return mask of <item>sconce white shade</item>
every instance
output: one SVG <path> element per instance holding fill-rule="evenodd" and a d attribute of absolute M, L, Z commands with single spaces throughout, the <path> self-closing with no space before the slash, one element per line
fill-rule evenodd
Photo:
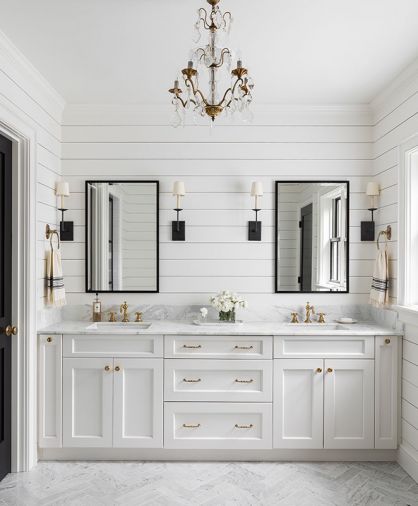
<path fill-rule="evenodd" d="M 252 182 L 251 191 L 251 196 L 263 196 L 263 189 L 262 182 L 258 181 L 254 182 Z"/>
<path fill-rule="evenodd" d="M 56 183 L 56 187 L 55 192 L 56 190 L 56 196 L 67 197 L 70 195 L 69 188 L 69 183 L 64 181 L 61 181 Z"/>
<path fill-rule="evenodd" d="M 380 188 L 378 183 L 374 182 L 368 182 L 367 186 L 366 191 L 367 196 L 378 196 L 380 193 Z"/>
<path fill-rule="evenodd" d="M 184 182 L 179 181 L 175 181 L 173 187 L 173 195 L 176 196 L 183 196 L 186 194 Z"/>

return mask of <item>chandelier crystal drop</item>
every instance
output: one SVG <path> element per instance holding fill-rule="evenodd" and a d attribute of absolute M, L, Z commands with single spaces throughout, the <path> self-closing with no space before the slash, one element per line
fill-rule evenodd
<path fill-rule="evenodd" d="M 202 40 L 202 31 L 208 35 L 208 41 L 206 45 L 202 45 L 191 51 L 187 67 L 181 71 L 184 87 L 182 90 L 179 77 L 174 82 L 174 86 L 169 91 L 173 96 L 172 103 L 174 110 L 172 125 L 176 127 L 184 124 L 187 114 L 192 113 L 196 121 L 199 117 L 209 117 L 212 122 L 222 113 L 240 114 L 243 121 L 250 121 L 252 116 L 250 107 L 254 85 L 247 69 L 243 67 L 241 58 L 238 54 L 235 68 L 231 70 L 234 53 L 227 47 L 222 47 L 221 42 L 228 37 L 232 22 L 232 14 L 228 11 L 223 13 L 218 6 L 220 0 L 206 0 L 211 6 L 210 12 L 203 8 L 199 9 L 195 28 L 196 34 L 195 41 L 196 45 Z M 199 81 L 205 82 L 204 78 L 199 79 L 199 68 L 206 69 L 210 75 L 206 92 L 202 91 Z M 220 94 L 219 88 L 223 85 L 222 80 L 225 80 L 225 73 L 227 79 L 226 90 Z M 223 74 L 221 70 L 227 70 Z"/>

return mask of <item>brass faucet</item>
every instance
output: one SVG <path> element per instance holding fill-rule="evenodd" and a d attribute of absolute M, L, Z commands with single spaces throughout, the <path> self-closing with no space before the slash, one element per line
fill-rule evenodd
<path fill-rule="evenodd" d="M 110 311 L 109 314 L 109 322 L 116 322 L 116 313 L 114 311 Z"/>
<path fill-rule="evenodd" d="M 304 323 L 309 324 L 307 323 L 312 323 L 311 316 L 313 314 L 315 314 L 314 307 L 310 305 L 310 304 L 308 301 L 305 307 L 306 311 L 306 317 L 304 321 Z"/>
<path fill-rule="evenodd" d="M 321 312 L 319 314 L 318 323 L 322 323 L 320 324 L 326 323 L 325 318 L 325 313 Z"/>
<path fill-rule="evenodd" d="M 298 317 L 298 313 L 296 312 L 292 312 L 291 315 L 291 323 L 295 324 L 299 323 Z"/>
<path fill-rule="evenodd" d="M 128 307 L 126 300 L 120 307 L 120 313 L 123 313 L 123 317 L 122 322 L 129 322 L 128 311 L 127 313 Z"/>

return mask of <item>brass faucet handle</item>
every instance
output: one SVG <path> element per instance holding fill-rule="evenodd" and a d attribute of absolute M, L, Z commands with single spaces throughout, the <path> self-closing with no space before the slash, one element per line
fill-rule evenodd
<path fill-rule="evenodd" d="M 325 318 L 326 314 L 322 312 L 319 313 L 318 323 L 326 323 Z"/>
<path fill-rule="evenodd" d="M 135 312 L 136 317 L 135 321 L 137 322 L 141 322 L 143 321 L 142 316 L 142 312 Z"/>
<path fill-rule="evenodd" d="M 116 322 L 116 312 L 112 311 L 110 311 L 109 314 L 109 322 Z"/>
<path fill-rule="evenodd" d="M 299 323 L 298 317 L 298 313 L 296 312 L 292 312 L 291 315 L 291 322 L 289 323 Z"/>

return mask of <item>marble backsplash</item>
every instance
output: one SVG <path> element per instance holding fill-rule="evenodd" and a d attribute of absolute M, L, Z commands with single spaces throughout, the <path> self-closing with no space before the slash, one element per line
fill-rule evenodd
<path fill-rule="evenodd" d="M 143 312 L 143 320 L 176 320 L 191 321 L 199 317 L 199 311 L 202 305 L 131 305 L 128 310 L 130 321 L 134 320 L 136 311 Z M 250 306 L 251 307 L 237 311 L 237 318 L 247 322 L 268 321 L 286 322 L 290 320 L 290 312 L 298 312 L 302 318 L 305 313 L 305 306 L 289 306 L 275 305 L 270 307 L 262 306 L 258 307 Z M 350 317 L 362 321 L 378 321 L 385 317 L 372 311 L 372 307 L 364 305 L 322 305 L 317 307 L 315 311 L 326 313 L 326 322 L 330 322 L 342 316 Z M 63 320 L 77 320 L 88 321 L 92 319 L 92 305 L 69 305 L 62 309 Z M 108 312 L 115 311 L 120 319 L 120 307 L 115 305 L 103 305 L 103 321 L 108 321 Z M 217 313 L 215 309 L 206 304 L 208 311 L 208 320 L 217 320 Z M 395 326 L 393 321 L 389 318 L 391 327 Z M 390 325 L 388 320 L 385 325 Z"/>

